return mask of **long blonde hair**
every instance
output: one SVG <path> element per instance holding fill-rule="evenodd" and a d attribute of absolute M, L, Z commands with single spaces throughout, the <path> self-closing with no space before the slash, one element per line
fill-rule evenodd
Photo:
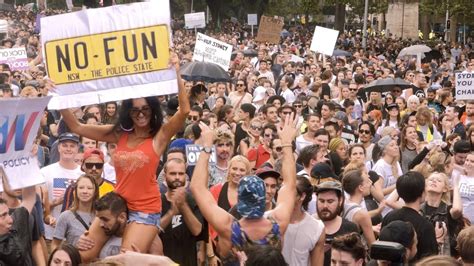
<path fill-rule="evenodd" d="M 78 196 L 77 192 L 78 188 L 78 183 L 83 179 L 88 179 L 93 184 L 94 188 L 94 196 L 92 199 L 91 209 L 90 212 L 94 212 L 94 202 L 99 199 L 99 187 L 97 183 L 93 177 L 85 174 L 79 177 L 74 185 L 74 199 L 69 210 L 73 211 L 74 212 L 78 210 L 79 204 Z"/>
<path fill-rule="evenodd" d="M 246 175 L 250 174 L 251 170 L 251 168 L 249 160 L 245 157 L 241 155 L 235 155 L 229 162 L 229 169 L 230 169 L 233 163 L 236 162 L 240 162 L 244 164 L 246 168 Z M 227 181 L 230 181 L 229 176 L 229 174 L 227 174 Z"/>

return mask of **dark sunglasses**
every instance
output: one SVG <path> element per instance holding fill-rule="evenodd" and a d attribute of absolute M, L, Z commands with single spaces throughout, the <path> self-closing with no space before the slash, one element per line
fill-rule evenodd
<path fill-rule="evenodd" d="M 293 105 L 293 107 L 297 108 L 301 108 L 303 106 L 298 104 L 297 105 Z"/>
<path fill-rule="evenodd" d="M 251 125 L 251 127 L 250 125 L 251 129 L 260 131 L 262 128 L 263 127 L 259 126 Z"/>
<path fill-rule="evenodd" d="M 89 169 L 93 169 L 94 166 L 97 169 L 102 169 L 104 164 L 105 163 L 85 163 L 84 166 L 85 164 L 85 168 Z"/>
<path fill-rule="evenodd" d="M 138 108 L 131 108 L 129 112 L 132 117 L 137 117 L 141 114 L 140 113 L 144 115 L 144 116 L 148 116 L 151 115 L 152 111 L 151 107 L 149 106 L 145 106 L 140 109 Z"/>
<path fill-rule="evenodd" d="M 199 120 L 199 116 L 189 116 L 189 119 L 193 121 L 198 121 Z"/>
<path fill-rule="evenodd" d="M 355 88 L 349 88 L 350 91 L 357 91 L 359 89 Z"/>
<path fill-rule="evenodd" d="M 282 112 L 283 115 L 291 115 L 292 112 L 290 111 L 285 111 L 287 112 Z"/>
<path fill-rule="evenodd" d="M 14 78 L 21 78 L 21 75 L 14 75 Z"/>
<path fill-rule="evenodd" d="M 371 133 L 371 131 L 369 130 L 359 130 L 360 135 L 361 134 L 365 134 L 370 135 Z"/>
<path fill-rule="evenodd" d="M 246 85 L 244 84 L 236 84 L 237 87 L 244 87 Z"/>

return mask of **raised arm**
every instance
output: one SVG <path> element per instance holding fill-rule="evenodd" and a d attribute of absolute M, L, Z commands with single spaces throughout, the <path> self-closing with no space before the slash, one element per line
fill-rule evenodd
<path fill-rule="evenodd" d="M 208 189 L 208 163 L 210 156 L 210 154 L 203 151 L 200 154 L 195 168 L 193 174 L 190 185 L 190 189 L 195 200 L 203 216 L 219 235 L 223 235 L 230 232 L 232 220 L 232 216 L 223 209 L 218 206 L 210 191 Z M 208 126 L 201 122 L 200 127 L 202 131 L 201 134 L 203 141 L 203 147 L 211 147 L 213 144 L 213 132 Z"/>
<path fill-rule="evenodd" d="M 118 142 L 118 134 L 115 133 L 113 129 L 114 125 L 98 125 L 84 124 L 80 123 L 73 113 L 71 109 L 65 109 L 60 111 L 64 121 L 68 127 L 72 132 L 77 134 L 81 136 L 96 140 L 107 142 L 114 143 Z"/>
<path fill-rule="evenodd" d="M 292 142 L 297 132 L 296 126 L 298 118 L 292 115 L 292 117 L 287 117 L 287 118 L 282 129 L 278 128 L 278 134 L 282 143 L 283 152 L 281 175 L 283 179 L 283 184 L 278 193 L 277 205 L 271 215 L 279 224 L 281 233 L 283 235 L 289 222 L 295 204 L 296 196 L 296 166 L 293 154 L 292 146 Z"/>
<path fill-rule="evenodd" d="M 178 85 L 178 98 L 179 106 L 178 110 L 163 127 L 154 137 L 155 143 L 159 144 L 161 145 L 155 145 L 155 150 L 157 154 L 162 154 L 166 147 L 170 139 L 182 128 L 185 121 L 190 111 L 190 104 L 183 80 L 181 78 L 179 71 L 179 57 L 175 54 L 171 54 L 170 63 L 175 68 L 176 72 L 177 79 Z"/>
<path fill-rule="evenodd" d="M 456 220 L 457 219 L 461 217 L 463 213 L 463 209 L 461 197 L 459 191 L 459 175 L 452 177 L 453 185 L 453 202 L 452 207 L 450 210 L 450 214 L 452 218 Z"/>

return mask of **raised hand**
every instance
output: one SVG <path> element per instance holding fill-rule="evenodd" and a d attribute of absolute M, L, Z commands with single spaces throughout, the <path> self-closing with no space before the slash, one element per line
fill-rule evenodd
<path fill-rule="evenodd" d="M 279 137 L 281 140 L 283 144 L 291 144 L 292 142 L 295 138 L 297 134 L 297 126 L 298 118 L 296 114 L 295 113 L 291 113 L 285 120 L 283 127 L 280 130 L 280 127 L 277 127 Z"/>

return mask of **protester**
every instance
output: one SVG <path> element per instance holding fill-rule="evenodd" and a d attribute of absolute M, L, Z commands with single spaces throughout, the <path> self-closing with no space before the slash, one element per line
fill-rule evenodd
<path fill-rule="evenodd" d="M 61 245 L 54 249 L 49 258 L 47 266 L 55 266 L 66 265 L 77 266 L 81 265 L 81 259 L 80 255 L 78 251 L 73 245 L 65 243 L 61 244 Z"/>
<path fill-rule="evenodd" d="M 149 250 L 152 242 L 159 230 L 159 224 L 161 208 L 161 200 L 159 190 L 156 184 L 155 172 L 160 158 L 172 136 L 180 129 L 189 111 L 189 102 L 187 98 L 183 83 L 178 74 L 179 98 L 179 110 L 166 124 L 162 125 L 162 117 L 161 108 L 156 103 L 156 98 L 150 97 L 123 101 L 118 122 L 115 126 L 109 125 L 81 125 L 69 110 L 61 110 L 64 120 L 72 131 L 90 138 L 113 143 L 118 143 L 114 158 L 117 177 L 116 191 L 127 200 L 130 223 L 122 243 L 124 249 L 131 250 L 131 244 L 136 245 L 141 252 Z M 94 239 L 96 243 L 93 249 L 81 253 L 82 260 L 87 262 L 97 257 L 101 248 L 108 238 L 99 227 L 99 221 L 97 218 L 90 227 L 90 237 Z M 174 56 L 171 60 L 172 66 L 179 72 L 178 57 Z M 139 155 L 129 157 L 135 150 L 140 150 Z M 151 182 L 151 186 L 142 186 L 143 182 Z M 148 163 L 144 164 L 144 158 L 148 158 Z"/>

